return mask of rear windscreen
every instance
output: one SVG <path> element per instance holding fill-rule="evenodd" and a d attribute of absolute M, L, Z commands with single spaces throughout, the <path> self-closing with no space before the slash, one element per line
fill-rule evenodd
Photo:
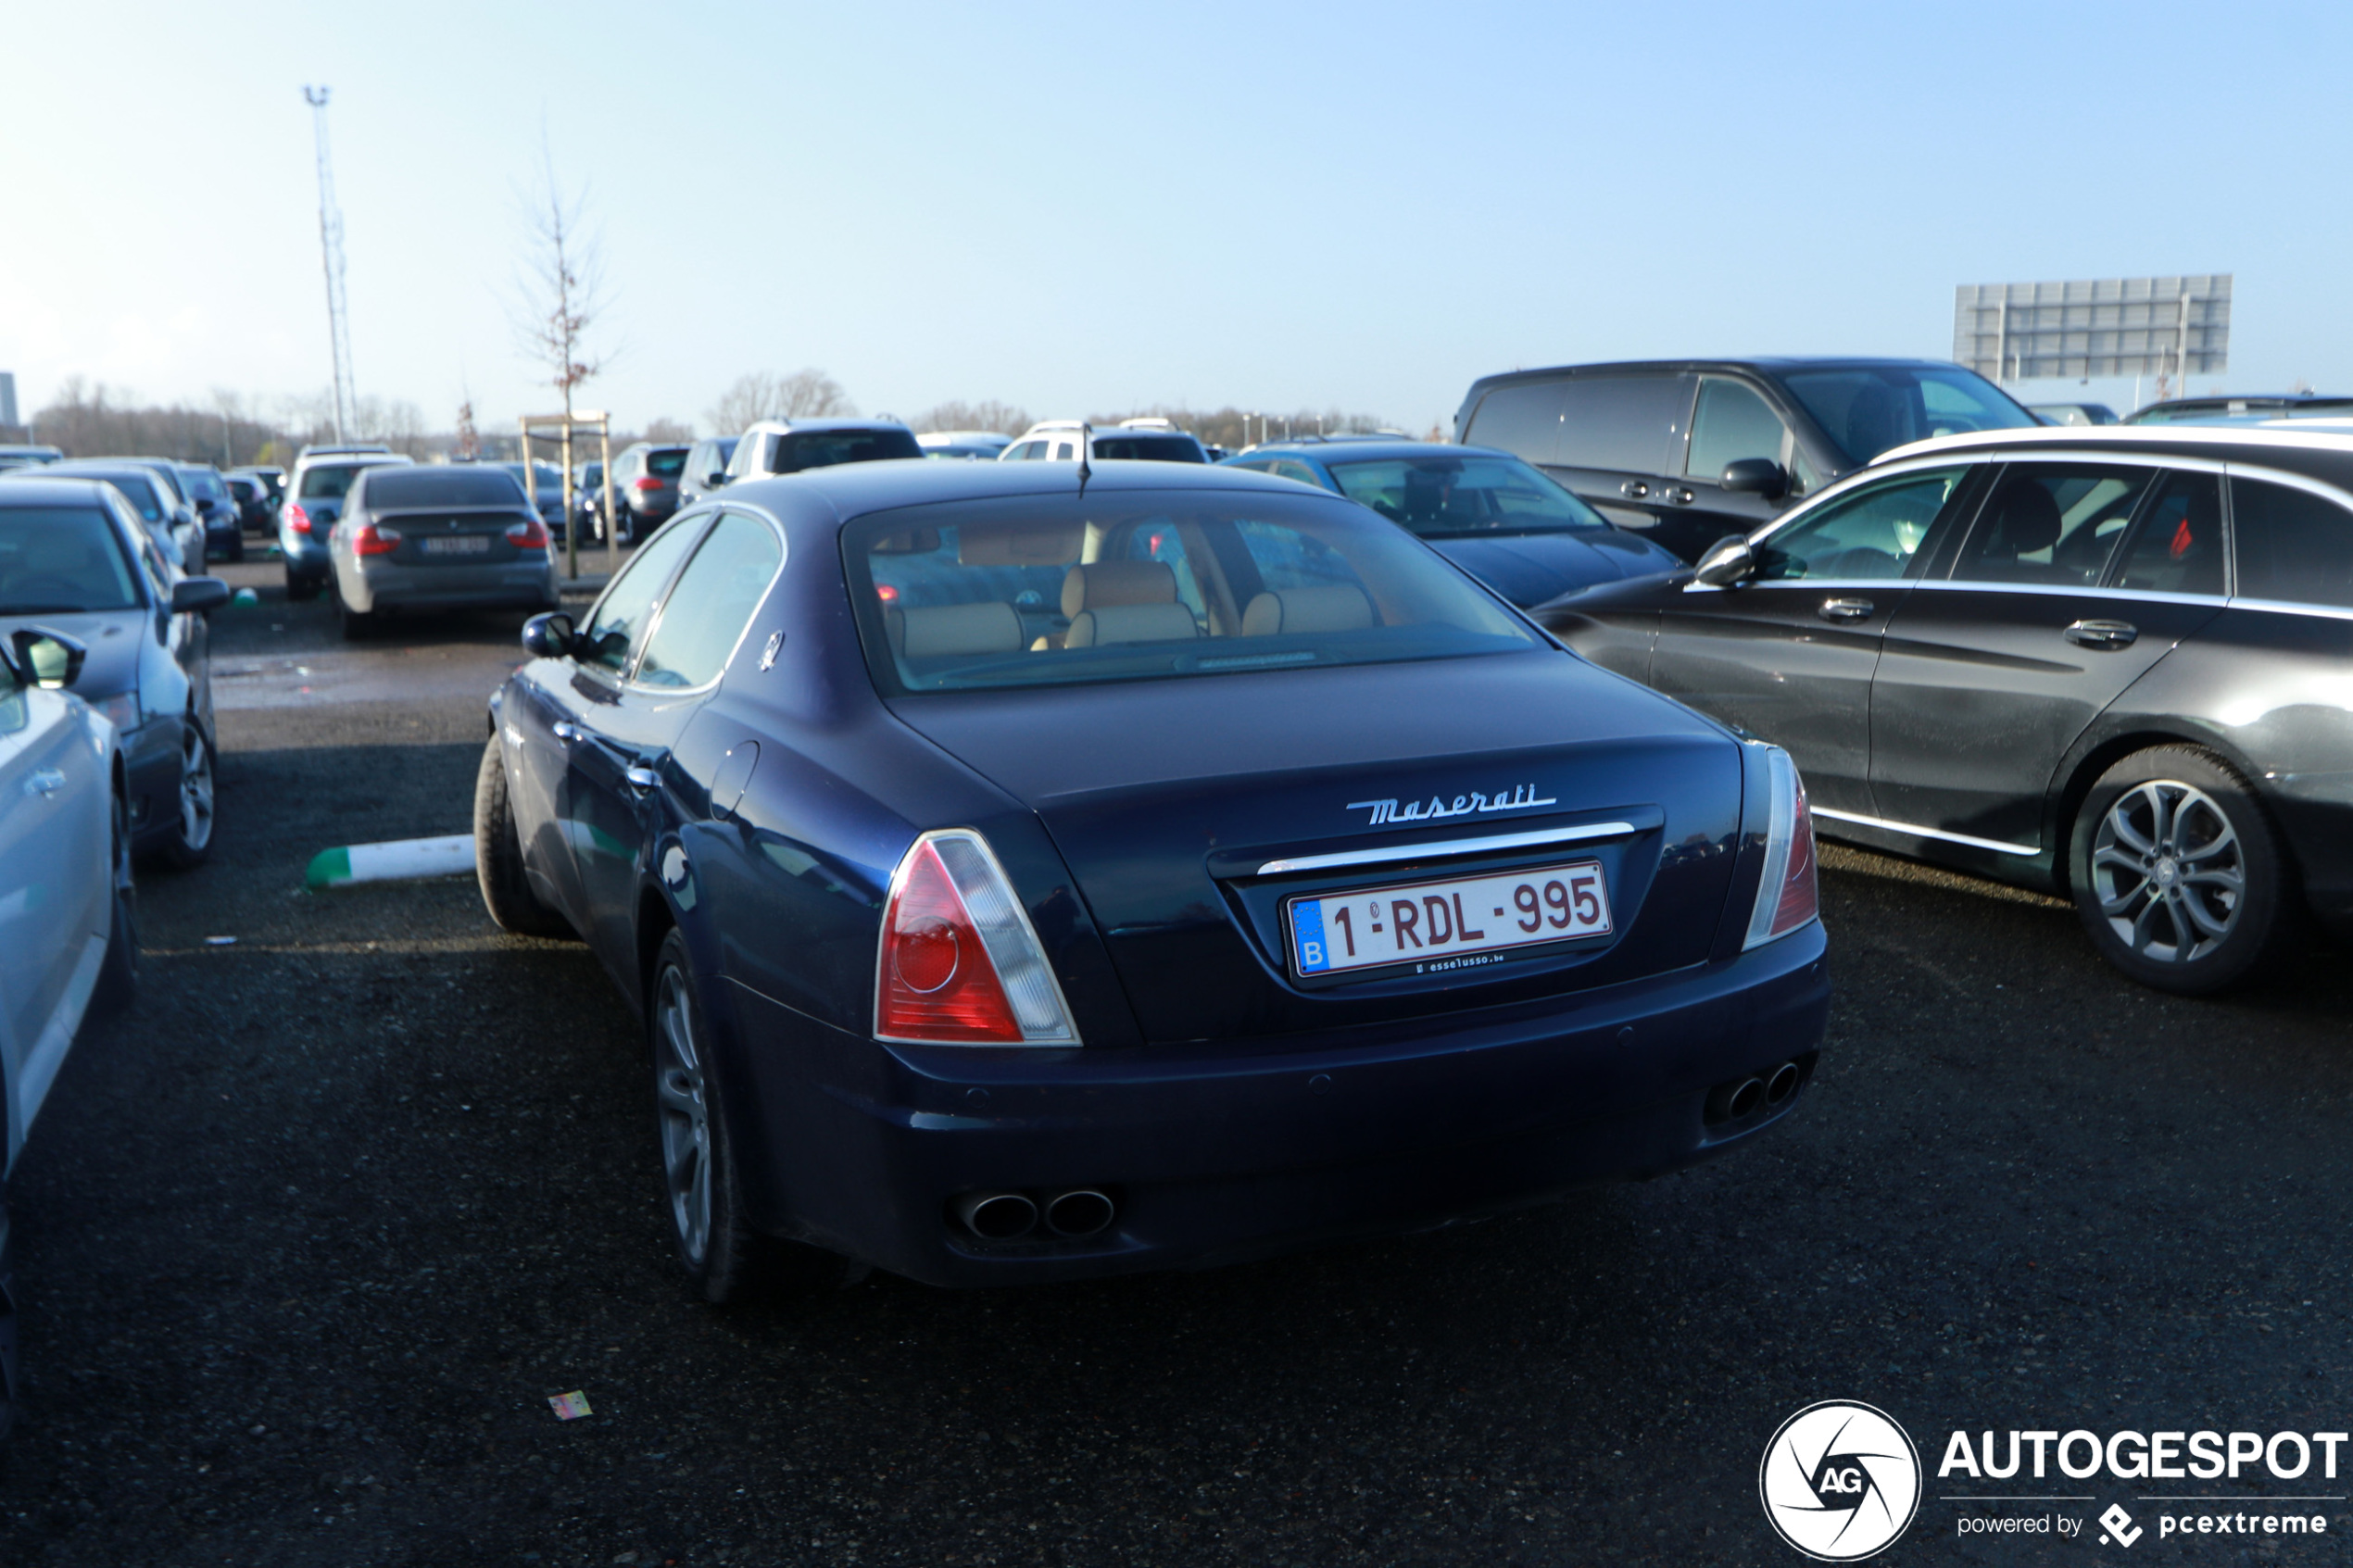
<path fill-rule="evenodd" d="M 341 499 L 346 495 L 356 478 L 368 465 L 322 465 L 306 470 L 302 475 L 298 494 L 298 499 Z"/>
<path fill-rule="evenodd" d="M 687 452 L 685 448 L 650 452 L 647 458 L 647 473 L 656 477 L 673 480 L 684 471 Z"/>
<path fill-rule="evenodd" d="M 779 443 L 774 472 L 787 473 L 848 463 L 904 458 L 920 458 L 924 454 L 912 433 L 904 429 L 885 429 L 811 432 L 786 434 Z"/>
<path fill-rule="evenodd" d="M 856 521 L 843 531 L 845 562 L 870 667 L 886 694 L 1063 684 L 1330 664 L 1358 664 L 1519 651 L 1541 646 L 1521 624 L 1436 554 L 1395 526 L 1340 498 L 1175 491 L 988 500 L 901 509 Z"/>
<path fill-rule="evenodd" d="M 99 611 L 137 608 L 139 603 L 130 561 L 108 515 L 94 508 L 0 507 L 0 616 Z"/>
<path fill-rule="evenodd" d="M 371 508 L 466 507 L 514 506 L 525 500 L 520 483 L 503 470 L 472 468 L 459 469 L 401 468 L 371 474 L 360 491 L 362 502 Z"/>
<path fill-rule="evenodd" d="M 1201 463 L 1207 459 L 1199 445 L 1189 437 L 1111 435 L 1098 433 L 1093 438 L 1091 450 L 1094 458 L 1104 460 L 1148 460 Z"/>

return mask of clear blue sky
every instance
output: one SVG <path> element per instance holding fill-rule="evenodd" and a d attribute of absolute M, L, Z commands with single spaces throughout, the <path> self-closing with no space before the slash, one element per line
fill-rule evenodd
<path fill-rule="evenodd" d="M 444 428 L 468 386 L 485 421 L 550 402 L 513 345 L 502 303 L 522 242 L 515 195 L 534 173 L 542 125 L 601 228 L 612 306 L 598 336 L 619 352 L 584 398 L 623 417 L 696 419 L 743 371 L 824 368 L 870 412 L 995 396 L 1051 417 L 1159 402 L 1370 411 L 1419 429 L 1450 415 L 1472 377 L 1503 368 L 1603 358 L 1780 351 L 1947 355 L 1956 283 L 2226 270 L 2237 274 L 2231 388 L 2353 390 L 2352 219 L 2334 157 L 2353 142 L 2353 6 L 2289 5 L 1182 6 L 1003 9 L 910 6 L 204 6 L 88 3 L 13 9 L 0 120 L 9 199 L 0 225 L 0 360 L 32 408 L 76 372 L 155 399 L 313 392 L 328 381 L 307 82 L 330 83 L 359 390 L 413 401 Z"/>

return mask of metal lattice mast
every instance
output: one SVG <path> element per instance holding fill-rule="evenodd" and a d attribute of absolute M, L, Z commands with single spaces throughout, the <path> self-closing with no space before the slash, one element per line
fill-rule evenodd
<path fill-rule="evenodd" d="M 357 410 L 347 328 L 342 220 L 333 194 L 326 112 L 329 99 L 329 88 L 305 86 L 303 94 L 313 110 L 320 197 L 320 220 L 333 370 L 334 426 L 337 441 L 349 439 Z"/>

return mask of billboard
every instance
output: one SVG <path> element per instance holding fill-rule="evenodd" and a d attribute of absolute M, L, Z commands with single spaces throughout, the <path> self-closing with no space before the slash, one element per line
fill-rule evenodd
<path fill-rule="evenodd" d="M 1998 383 L 2039 379 L 2171 375 L 2178 383 L 2194 374 L 2226 371 L 2233 274 L 2205 274 L 2009 284 L 1961 285 L 1957 291 L 1953 359 Z"/>

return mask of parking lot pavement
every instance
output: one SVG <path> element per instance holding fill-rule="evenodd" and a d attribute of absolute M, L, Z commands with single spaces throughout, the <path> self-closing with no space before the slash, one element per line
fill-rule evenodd
<path fill-rule="evenodd" d="M 1812 1400 L 1868 1399 L 1904 1421 L 1932 1469 L 1905 1561 L 2038 1560 L 2036 1545 L 1957 1543 L 1932 1467 L 1953 1428 L 2345 1428 L 2353 1198 L 2353 982 L 2344 948 L 2319 948 L 2256 996 L 2196 1003 L 2137 989 L 2095 959 L 2065 907 L 1854 851 L 1825 854 L 1837 997 L 1819 1076 L 1787 1126 L 1721 1162 L 1485 1223 L 1227 1270 L 1018 1292 L 944 1293 L 884 1276 L 719 1312 L 691 1301 L 670 1260 L 636 1025 L 580 947 L 497 935 L 468 880 L 300 892 L 305 861 L 329 844 L 466 831 L 486 690 L 515 661 L 514 617 L 481 617 L 345 651 L 323 606 L 264 603 L 222 612 L 219 847 L 201 871 L 143 876 L 147 971 L 134 1009 L 90 1032 L 67 1066 L 14 1185 L 30 1393 L 0 1488 L 0 1562 L 30 1564 L 1793 1562 L 1758 1511 L 1758 1457 L 1779 1423 Z M 232 701 L 233 665 L 308 659 L 334 672 L 301 700 Z M 576 1389 L 594 1413 L 559 1423 L 547 1399 Z"/>

